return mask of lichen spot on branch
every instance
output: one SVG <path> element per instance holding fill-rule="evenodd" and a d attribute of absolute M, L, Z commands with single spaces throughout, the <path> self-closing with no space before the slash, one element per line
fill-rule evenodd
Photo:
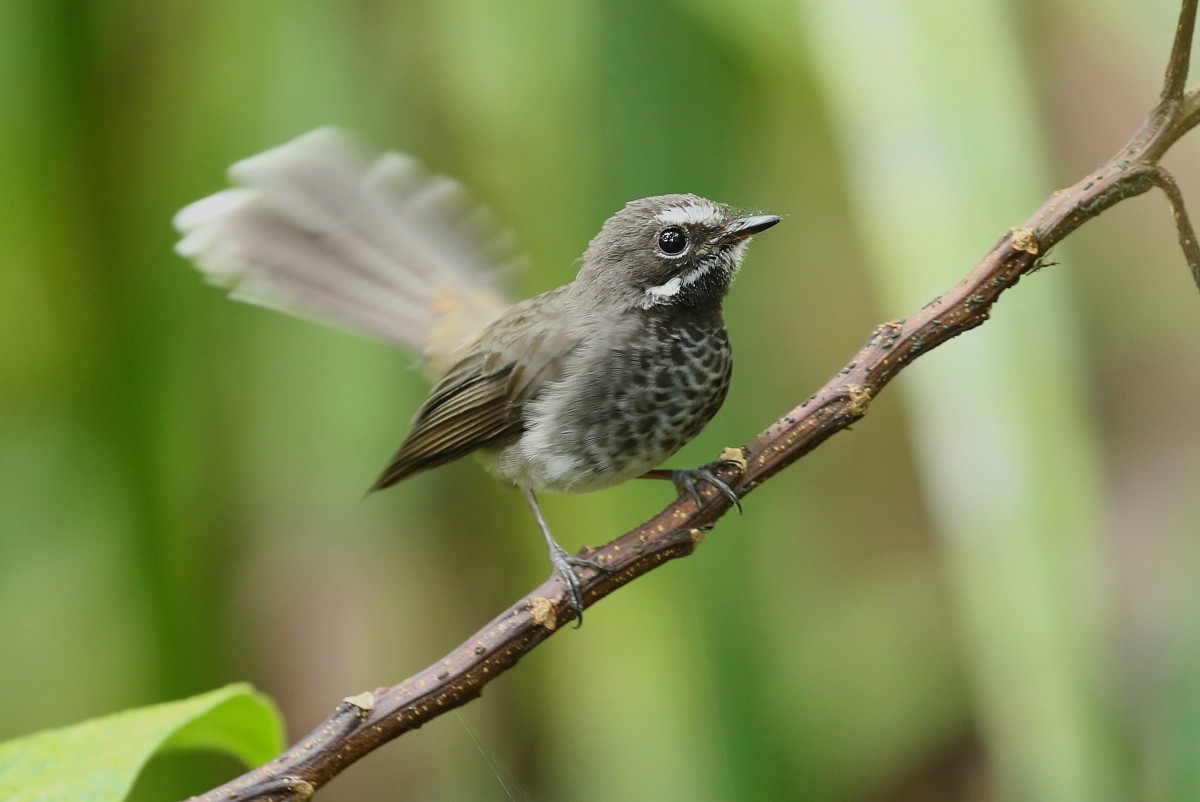
<path fill-rule="evenodd" d="M 373 709 L 375 700 L 374 696 L 371 692 L 367 691 L 354 696 L 344 698 L 343 702 L 352 706 L 358 711 L 360 717 L 363 717 Z"/>
<path fill-rule="evenodd" d="M 534 596 L 529 600 L 528 604 L 533 622 L 538 625 L 553 632 L 557 625 L 557 619 L 555 607 L 550 599 L 542 596 Z"/>
<path fill-rule="evenodd" d="M 1010 231 L 1011 244 L 1013 249 L 1033 255 L 1039 254 L 1039 244 L 1035 235 L 1031 229 L 1020 227 L 1012 227 Z"/>
<path fill-rule="evenodd" d="M 720 462 L 734 465 L 738 469 L 739 473 L 744 473 L 748 464 L 745 449 L 741 447 L 727 447 L 722 450 L 719 460 Z"/>
<path fill-rule="evenodd" d="M 853 414 L 861 417 L 866 415 L 872 396 L 871 389 L 861 384 L 851 384 L 847 386 L 847 391 L 849 399 L 849 411 Z"/>

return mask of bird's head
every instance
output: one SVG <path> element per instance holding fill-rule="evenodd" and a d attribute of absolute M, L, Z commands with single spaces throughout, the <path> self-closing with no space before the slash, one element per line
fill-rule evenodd
<path fill-rule="evenodd" d="M 780 222 L 781 218 L 773 215 L 736 216 L 728 207 L 692 194 L 670 194 L 632 201 L 606 221 L 586 250 L 577 281 L 589 290 L 596 290 L 624 306 L 646 309 L 669 306 L 696 307 L 720 302 L 727 293 L 751 236 Z"/>

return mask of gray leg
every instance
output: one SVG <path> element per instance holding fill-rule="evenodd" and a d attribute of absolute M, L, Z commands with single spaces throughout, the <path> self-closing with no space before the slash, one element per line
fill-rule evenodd
<path fill-rule="evenodd" d="M 580 581 L 572 567 L 575 566 L 592 568 L 602 572 L 608 572 L 597 561 L 570 556 L 557 543 L 551 534 L 540 509 L 534 493 L 530 488 L 522 487 L 521 489 L 533 513 L 539 528 L 546 542 L 551 564 L 566 584 L 576 615 L 576 627 L 581 626 L 583 607 Z"/>

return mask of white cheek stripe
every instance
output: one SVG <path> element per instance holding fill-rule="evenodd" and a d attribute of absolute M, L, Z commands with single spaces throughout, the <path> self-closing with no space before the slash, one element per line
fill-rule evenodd
<path fill-rule="evenodd" d="M 716 226 L 721 224 L 725 219 L 721 209 L 712 204 L 686 203 L 680 205 L 667 208 L 654 217 L 658 222 L 667 225 L 687 225 Z"/>
<path fill-rule="evenodd" d="M 683 285 L 683 278 L 680 276 L 675 276 L 667 282 L 662 285 L 651 287 L 645 290 L 648 302 L 653 303 L 659 299 L 668 299 L 678 294 Z"/>
<path fill-rule="evenodd" d="M 647 308 L 667 301 L 677 295 L 683 288 L 691 285 L 708 273 L 711 268 L 711 263 L 707 263 L 681 276 L 675 276 L 662 285 L 651 287 L 644 291 L 644 297 L 641 304 L 641 308 Z"/>

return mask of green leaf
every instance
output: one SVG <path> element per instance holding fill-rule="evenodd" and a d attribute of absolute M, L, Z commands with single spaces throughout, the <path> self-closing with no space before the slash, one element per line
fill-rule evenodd
<path fill-rule="evenodd" d="M 226 752 L 252 766 L 269 760 L 284 747 L 281 720 L 272 702 L 245 684 L 235 684 L 188 699 L 126 711 L 61 729 L 46 731 L 0 744 L 0 798 L 9 802 L 48 802 L 86 799 L 92 802 L 114 802 L 125 798 L 148 760 L 162 751 L 206 749 Z"/>

